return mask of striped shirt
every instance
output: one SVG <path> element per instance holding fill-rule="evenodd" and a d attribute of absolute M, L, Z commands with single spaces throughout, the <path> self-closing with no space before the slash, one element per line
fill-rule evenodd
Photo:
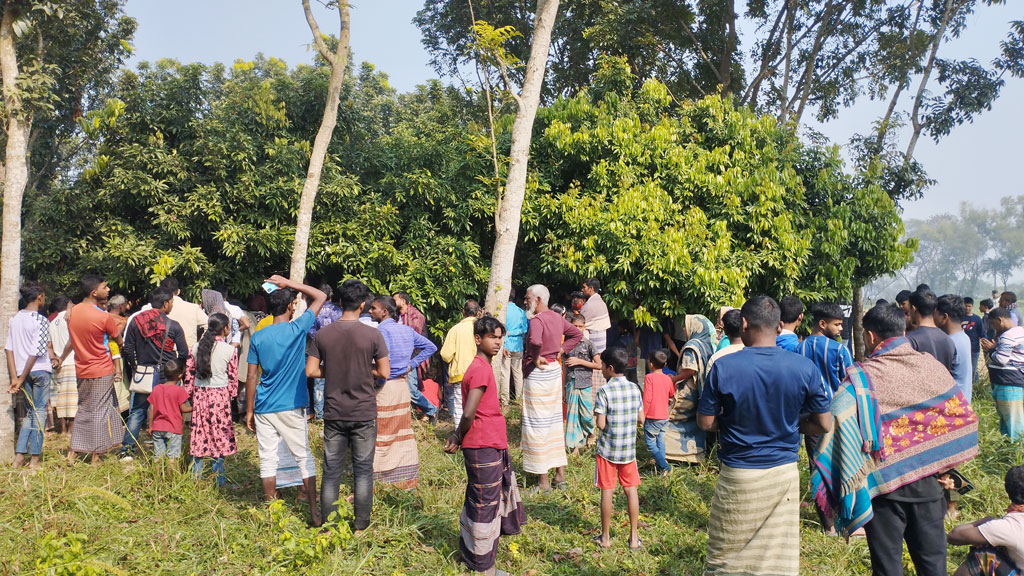
<path fill-rule="evenodd" d="M 1024 372 L 1024 327 L 1015 326 L 999 335 L 996 346 L 991 355 L 991 362 L 1001 367 L 1013 367 Z"/>
<path fill-rule="evenodd" d="M 841 387 L 847 373 L 847 368 L 853 364 L 853 359 L 848 348 L 837 341 L 822 335 L 811 335 L 800 344 L 795 351 L 812 361 L 818 369 L 828 386 L 826 392 L 829 398 Z"/>
<path fill-rule="evenodd" d="M 387 318 L 377 326 L 385 341 L 389 353 L 390 367 L 389 379 L 394 379 L 404 375 L 414 368 L 418 366 L 436 352 L 437 348 L 430 340 L 416 332 L 412 327 L 400 324 L 391 318 Z M 414 356 L 416 349 L 420 352 Z"/>

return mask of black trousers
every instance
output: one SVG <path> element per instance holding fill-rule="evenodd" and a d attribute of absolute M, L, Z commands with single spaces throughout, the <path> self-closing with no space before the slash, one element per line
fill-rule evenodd
<path fill-rule="evenodd" d="M 873 518 L 865 527 L 873 576 L 902 576 L 902 559 L 903 541 L 905 540 L 918 576 L 947 576 L 946 553 L 947 544 L 944 523 L 946 504 L 944 498 L 923 502 L 907 502 L 891 500 L 883 495 L 872 499 Z"/>

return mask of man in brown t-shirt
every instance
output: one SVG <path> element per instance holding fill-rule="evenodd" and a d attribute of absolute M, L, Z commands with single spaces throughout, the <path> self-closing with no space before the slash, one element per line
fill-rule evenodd
<path fill-rule="evenodd" d="M 337 509 L 336 503 L 347 450 L 351 449 L 354 487 L 355 531 L 368 527 L 372 508 L 374 472 L 373 465 L 376 443 L 376 422 L 377 412 L 375 378 L 387 379 L 390 372 L 388 350 L 383 337 L 377 329 L 360 322 L 359 317 L 370 294 L 366 285 L 357 280 L 347 280 L 339 288 L 339 303 L 343 312 L 341 318 L 320 329 L 309 345 L 306 372 L 308 377 L 325 377 L 324 442 L 324 468 L 321 489 L 321 512 L 324 519 Z"/>

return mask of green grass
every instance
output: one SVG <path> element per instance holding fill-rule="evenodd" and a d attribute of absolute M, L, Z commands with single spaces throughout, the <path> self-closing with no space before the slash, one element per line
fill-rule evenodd
<path fill-rule="evenodd" d="M 433 575 L 467 573 L 458 562 L 458 518 L 466 482 L 460 455 L 444 455 L 441 446 L 451 424 L 432 428 L 416 423 L 421 459 L 421 481 L 418 490 L 409 493 L 378 485 L 370 530 L 350 541 L 345 533 L 332 544 L 304 527 L 309 508 L 296 502 L 294 489 L 285 492 L 284 511 L 274 516 L 262 501 L 254 436 L 238 429 L 240 453 L 227 459 L 229 488 L 219 489 L 210 481 L 197 482 L 182 472 L 185 463 L 166 471 L 144 458 L 125 465 L 111 458 L 96 468 L 80 463 L 71 468 L 62 463 L 67 438 L 47 435 L 42 468 L 37 473 L 0 469 L 0 574 L 27 574 L 37 570 L 37 561 L 51 567 L 41 573 L 66 574 L 315 574 Z M 706 523 L 716 479 L 716 464 L 676 469 L 670 477 L 646 476 L 640 489 L 643 552 L 627 550 L 628 526 L 623 495 L 616 495 L 612 548 L 602 551 L 590 540 L 599 530 L 599 493 L 593 486 L 593 453 L 569 458 L 568 491 L 526 499 L 528 522 L 520 536 L 502 538 L 497 565 L 515 574 L 583 574 L 603 576 L 626 574 L 701 574 L 706 546 Z M 1008 503 L 1001 482 L 1007 467 L 1021 463 L 1021 449 L 999 435 L 993 402 L 980 386 L 974 396 L 981 423 L 981 456 L 960 469 L 978 487 L 960 502 L 964 519 L 1001 514 Z M 858 575 L 869 573 L 868 550 L 863 539 L 847 543 L 821 534 L 813 508 L 801 510 L 801 574 Z M 641 474 L 653 474 L 653 465 L 640 441 Z M 518 414 L 509 417 L 510 441 L 517 446 L 519 434 Z M 962 559 L 965 549 L 950 548 L 950 570 Z M 512 455 L 515 468 L 521 471 L 521 453 L 513 446 Z M 320 455 L 321 445 L 316 438 L 313 452 Z M 806 458 L 802 455 L 802 470 L 806 480 Z M 282 524 L 289 535 L 282 541 Z"/>

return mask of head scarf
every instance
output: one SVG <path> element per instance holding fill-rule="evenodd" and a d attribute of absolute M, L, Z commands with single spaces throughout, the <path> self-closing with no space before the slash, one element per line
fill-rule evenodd
<path fill-rule="evenodd" d="M 708 319 L 702 315 L 685 315 L 685 325 L 687 340 L 685 346 L 688 348 L 692 348 L 700 354 L 702 362 L 706 362 L 714 352 L 716 342 L 714 325 Z"/>
<path fill-rule="evenodd" d="M 225 300 L 223 295 L 218 291 L 207 289 L 201 291 L 201 297 L 202 307 L 205 313 L 209 315 L 216 313 L 221 313 L 231 318 L 225 305 Z"/>

